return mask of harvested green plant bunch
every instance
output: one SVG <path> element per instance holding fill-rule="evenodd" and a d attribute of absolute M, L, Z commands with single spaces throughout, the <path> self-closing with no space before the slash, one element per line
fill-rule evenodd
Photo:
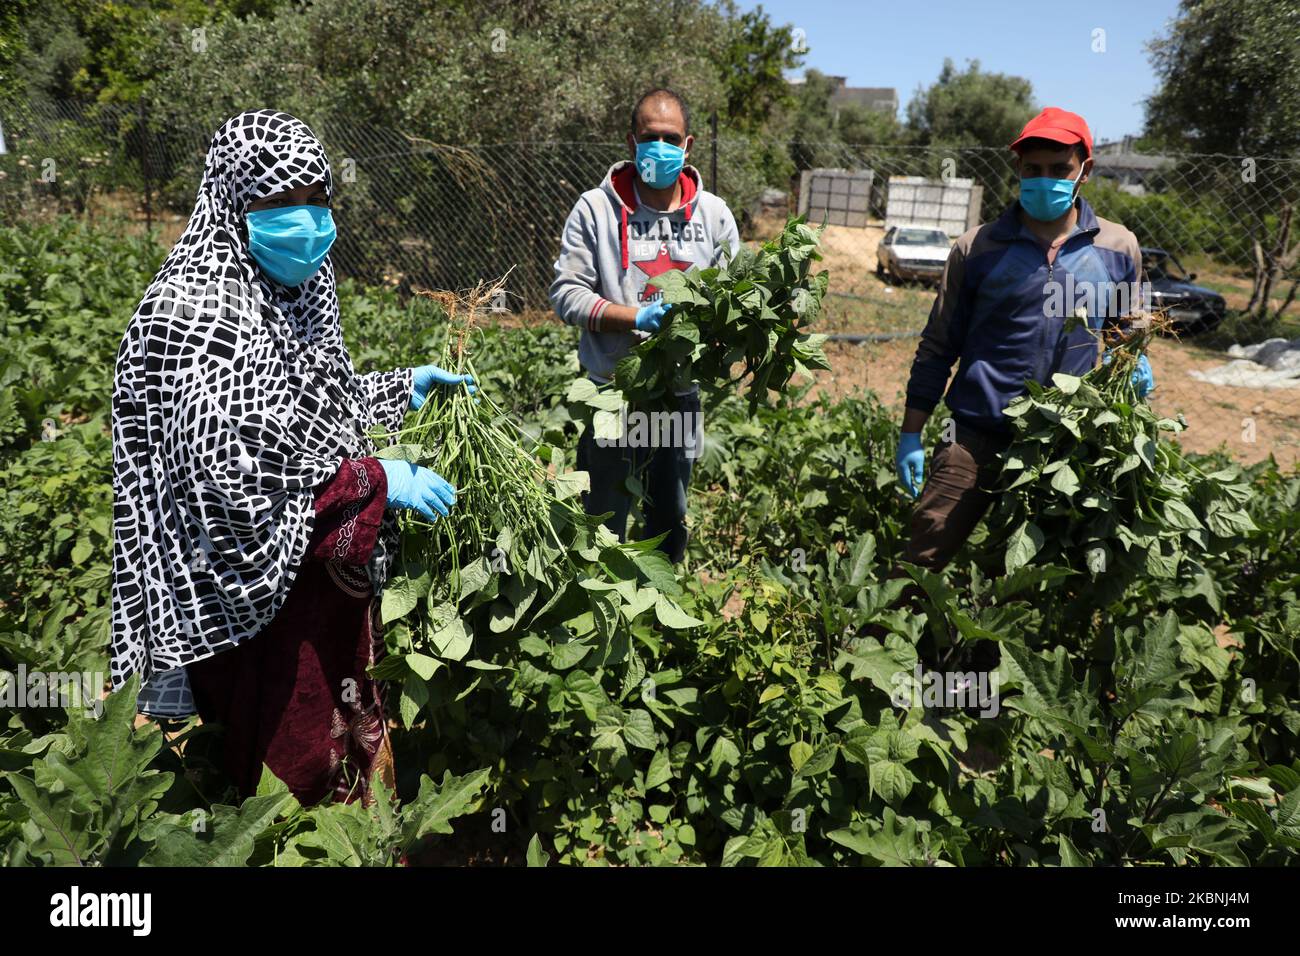
<path fill-rule="evenodd" d="M 654 279 L 666 302 L 674 306 L 661 329 L 632 350 L 616 366 L 615 383 L 628 403 L 653 407 L 698 382 L 707 397 L 721 399 L 747 381 L 751 408 L 767 400 L 767 392 L 783 392 L 796 372 L 829 368 L 821 346 L 826 337 L 805 331 L 818 314 L 829 282 L 827 271 L 812 272 L 812 264 L 821 258 L 817 248 L 821 234 L 799 217 L 789 219 L 780 235 L 755 250 L 742 246 L 731 260 L 720 267 L 667 272 Z"/>
<path fill-rule="evenodd" d="M 1186 428 L 1185 421 L 1158 417 L 1132 384 L 1132 371 L 1165 318 L 1155 316 L 1134 321 L 1127 334 L 1113 337 L 1105 361 L 1083 377 L 1055 374 L 1049 387 L 1029 381 L 1029 393 L 1013 402 L 1004 412 L 1013 423 L 1014 438 L 1003 454 L 998 495 L 987 520 L 990 536 L 986 553 L 1001 554 L 1007 574 L 1029 564 L 1065 566 L 1086 577 L 1096 607 L 1119 592 L 1133 578 L 1146 575 L 1181 589 L 1204 587 L 1206 572 L 1199 559 L 1227 546 L 1254 527 L 1245 507 L 1251 492 L 1236 465 L 1206 473 L 1190 462 L 1170 438 Z"/>
<path fill-rule="evenodd" d="M 531 438 L 487 393 L 471 394 L 465 387 L 431 394 L 381 456 L 431 467 L 455 487 L 458 501 L 447 516 L 432 522 L 411 511 L 400 516 L 400 552 L 381 604 L 389 656 L 375 671 L 381 677 L 405 680 L 401 712 L 408 725 L 428 696 L 424 684 L 447 662 L 462 661 L 481 670 L 512 666 L 514 647 L 478 646 L 478 640 L 578 618 L 585 622 L 568 630 L 571 637 L 593 629 L 604 642 L 612 639 L 616 624 L 652 610 L 662 625 L 697 625 L 672 599 L 682 592 L 666 559 L 648 541 L 622 544 L 583 511 L 579 495 L 589 487 L 586 472 L 564 472 L 561 451 Z M 447 315 L 451 330 L 438 364 L 459 374 L 475 372 L 467 346 L 479 317 L 500 289 L 483 283 L 463 297 L 445 293 L 427 293 Z"/>

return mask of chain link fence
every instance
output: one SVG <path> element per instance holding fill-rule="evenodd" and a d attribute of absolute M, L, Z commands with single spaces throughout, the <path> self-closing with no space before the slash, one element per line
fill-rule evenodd
<path fill-rule="evenodd" d="M 1222 349 L 1280 338 L 1300 341 L 1297 297 L 1300 224 L 1291 221 L 1300 199 L 1300 161 L 1294 158 L 1140 154 L 1114 144 L 1098 146 L 1093 178 L 1082 190 L 1101 216 L 1124 223 L 1148 249 L 1147 278 L 1167 292 L 1171 315 L 1183 313 L 1183 339 L 1157 364 L 1156 404 L 1214 421 L 1220 438 L 1232 447 L 1252 416 L 1268 420 L 1262 441 L 1300 450 L 1300 429 L 1293 414 L 1300 384 L 1300 348 L 1268 353 L 1275 367 L 1234 378 Z M 462 288 L 509 271 L 509 310 L 544 310 L 562 224 L 580 193 L 599 184 L 609 166 L 627 155 L 624 143 L 518 143 L 466 146 L 438 144 L 395 130 L 327 119 L 310 124 L 325 146 L 334 171 L 339 237 L 332 255 L 340 276 L 413 288 Z M 748 240 L 772 236 L 789 213 L 806 210 L 814 221 L 827 221 L 824 265 L 832 274 L 826 329 L 853 341 L 896 342 L 900 355 L 923 327 L 933 298 L 932 284 L 899 276 L 881 245 L 890 226 L 912 223 L 955 233 L 996 217 L 1016 196 L 1017 176 L 1006 148 L 787 143 L 788 166 L 757 178 L 745 142 L 703 133 L 691 155 L 709 187 L 729 201 Z M 0 156 L 0 217 L 5 223 L 64 212 L 119 215 L 162 230 L 164 241 L 179 233 L 192 206 L 212 130 L 160 127 L 143 106 L 0 103 L 5 150 Z M 906 362 L 892 375 L 883 349 L 864 355 L 865 383 L 889 398 L 906 374 Z"/>
<path fill-rule="evenodd" d="M 625 146 L 611 143 L 522 143 L 465 147 L 436 144 L 389 129 L 353 123 L 323 122 L 312 125 L 329 155 L 335 181 L 334 210 L 341 227 L 332 255 L 338 274 L 367 282 L 397 283 L 403 288 L 463 288 L 511 270 L 511 307 L 544 308 L 561 223 L 582 191 L 598 183 L 609 166 L 623 156 Z M 8 154 L 0 155 L 0 214 L 5 222 L 66 212 L 82 214 L 122 213 L 150 227 L 188 217 L 200 179 L 212 130 L 156 128 L 143 108 L 65 104 L 0 106 Z"/>

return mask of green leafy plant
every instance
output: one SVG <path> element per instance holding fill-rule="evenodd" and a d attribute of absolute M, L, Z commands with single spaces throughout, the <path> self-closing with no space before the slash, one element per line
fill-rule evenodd
<path fill-rule="evenodd" d="M 826 271 L 811 272 L 812 264 L 821 258 L 817 250 L 820 232 L 799 218 L 789 220 L 780 235 L 755 251 L 743 246 L 731 260 L 719 267 L 668 272 L 654 279 L 666 302 L 674 306 L 661 329 L 633 349 L 616 365 L 615 382 L 627 402 L 640 407 L 655 405 L 698 382 L 706 394 L 721 398 L 745 382 L 751 407 L 767 400 L 767 392 L 783 392 L 796 372 L 830 368 L 821 347 L 825 337 L 804 331 L 818 316 L 830 277 Z"/>
<path fill-rule="evenodd" d="M 1226 464 L 1207 473 L 1167 439 L 1184 428 L 1179 421 L 1158 417 L 1135 393 L 1130 376 L 1146 339 L 1142 335 L 1111 350 L 1112 359 L 1082 377 L 1056 373 L 1049 388 L 1029 381 L 1029 393 L 1005 409 L 1014 429 L 1012 444 L 1002 453 L 999 491 L 987 520 L 988 538 L 976 542 L 990 564 L 999 557 L 1006 574 L 1028 565 L 1069 567 L 1077 575 L 1079 604 L 1066 613 L 1077 618 L 1080 607 L 1105 607 L 1137 578 L 1145 577 L 1172 594 L 1203 598 L 1207 613 L 1219 613 L 1222 599 L 1204 565 L 1207 556 L 1232 546 L 1256 528 L 1245 506 L 1252 494 L 1238 466 Z"/>
<path fill-rule="evenodd" d="M 689 574 L 679 574 L 646 542 L 620 543 L 582 515 L 562 448 L 569 446 L 567 342 L 551 332 L 477 325 L 464 355 L 444 310 L 353 287 L 344 294 L 347 343 L 363 369 L 437 361 L 481 373 L 484 394 L 437 393 L 386 453 L 442 468 L 463 492 L 454 521 L 408 525 L 386 605 L 387 676 L 397 779 L 394 799 L 304 808 L 269 774 L 253 797 L 239 802 L 210 760 L 213 726 L 135 724 L 133 685 L 109 696 L 99 719 L 58 707 L 14 707 L 0 725 L 0 862 L 7 864 L 392 865 L 441 859 L 560 865 L 1296 865 L 1300 722 L 1300 476 L 1266 460 L 1237 474 L 1229 456 L 1182 453 L 1155 416 L 1125 392 L 1125 368 L 1042 392 L 1026 401 L 1025 467 L 1040 475 L 1010 491 L 1013 523 L 990 522 L 944 574 L 909 569 L 921 593 L 916 607 L 896 608 L 905 581 L 887 577 L 898 561 L 908 512 L 891 475 L 896 418 L 871 395 L 815 399 L 797 388 L 755 408 L 733 394 L 715 406 L 697 474 Z M 0 310 L 34 385 L 1 452 L 0 670 L 103 667 L 111 448 L 104 428 L 109 356 L 150 268 L 120 240 L 58 226 L 19 241 L 46 245 L 20 266 L 22 288 Z M 922 643 L 939 637 L 943 649 L 988 651 L 999 694 L 988 711 L 895 698 L 900 678 L 916 674 Z M 1086 556 L 1097 514 L 1082 498 L 1104 492 L 1123 521 L 1104 538 L 1124 570 L 1093 578 Z M 75 306 L 60 259 L 77 249 L 120 266 Z M 1028 519 L 1044 534 L 1041 548 L 1007 574 L 1008 536 Z M 76 408 L 59 407 L 57 362 L 80 361 Z M 1174 578 L 1154 573 L 1133 534 L 1179 560 Z M 451 604 L 464 630 L 453 643 L 429 626 Z M 1203 528 L 1158 521 L 1178 495 Z M 1071 496 L 1051 485 L 1063 459 L 1081 484 Z M 29 431 L 52 413 L 59 419 L 53 441 Z M 1098 421 L 1090 387 L 1122 422 Z M 51 274 L 49 307 L 26 308 Z M 1156 441 L 1152 471 L 1133 439 Z M 72 320 L 84 327 L 84 341 L 68 342 Z M 1113 475 L 1132 453 L 1138 467 Z"/>
<path fill-rule="evenodd" d="M 610 639 L 621 620 L 652 613 L 667 626 L 691 626 L 697 623 L 672 600 L 681 591 L 666 559 L 647 544 L 624 545 L 584 512 L 577 496 L 589 486 L 585 472 L 564 472 L 560 449 L 532 442 L 487 393 L 476 398 L 465 388 L 431 394 L 393 444 L 378 454 L 431 466 L 457 488 L 458 503 L 450 515 L 433 523 L 409 514 L 401 518 L 400 572 L 385 589 L 382 610 L 390 656 L 375 673 L 404 680 L 401 714 L 409 725 L 428 698 L 427 682 L 445 663 L 465 661 L 468 668 L 483 671 L 503 666 L 472 654 L 476 640 L 538 628 L 545 622 L 584 616 L 604 639 Z M 483 304 L 493 299 L 497 287 L 481 287 L 463 300 L 442 296 L 452 329 L 440 361 L 445 368 L 474 373 L 464 346 Z"/>

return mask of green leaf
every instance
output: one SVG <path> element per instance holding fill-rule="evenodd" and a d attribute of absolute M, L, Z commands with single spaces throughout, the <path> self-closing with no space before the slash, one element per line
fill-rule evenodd
<path fill-rule="evenodd" d="M 651 715 L 646 710 L 635 709 L 624 712 L 623 736 L 629 745 L 642 749 L 654 751 L 658 744 L 657 735 Z"/>
<path fill-rule="evenodd" d="M 1051 480 L 1050 485 L 1053 489 L 1063 494 L 1067 497 L 1072 497 L 1080 488 L 1080 483 L 1077 475 L 1069 465 L 1065 465 L 1056 471 Z"/>
<path fill-rule="evenodd" d="M 430 576 L 427 570 L 414 579 L 405 574 L 400 574 L 390 579 L 384 586 L 381 602 L 381 620 L 385 625 L 407 615 L 418 606 L 422 598 L 426 596 L 430 587 Z"/>
<path fill-rule="evenodd" d="M 1130 454 L 1125 457 L 1123 462 L 1115 471 L 1113 477 L 1117 478 L 1130 471 L 1136 468 L 1142 463 L 1142 459 L 1136 454 Z"/>
<path fill-rule="evenodd" d="M 427 449 L 417 444 L 396 444 L 382 448 L 375 452 L 374 457 L 386 460 L 403 461 L 415 464 L 427 459 L 430 455 Z"/>
<path fill-rule="evenodd" d="M 1151 471 L 1155 472 L 1155 456 L 1156 446 L 1155 441 L 1145 434 L 1139 434 L 1134 437 L 1133 446 L 1142 463 Z"/>
<path fill-rule="evenodd" d="M 443 666 L 442 662 L 430 656 L 416 652 L 412 652 L 404 656 L 403 660 L 410 669 L 421 678 L 426 681 L 431 679 L 439 667 Z"/>
<path fill-rule="evenodd" d="M 460 585 L 459 600 L 463 601 L 483 588 L 489 583 L 492 575 L 491 567 L 485 557 L 481 557 L 461 567 L 460 572 Z"/>
<path fill-rule="evenodd" d="M 808 759 L 801 764 L 796 773 L 796 778 L 816 775 L 827 772 L 834 766 L 839 753 L 839 745 L 837 740 L 827 739 L 820 744 Z"/>
<path fill-rule="evenodd" d="M 572 640 L 567 642 L 557 643 L 551 648 L 550 659 L 551 666 L 554 670 L 563 671 L 575 666 L 585 659 L 592 649 L 592 645 L 580 640 Z"/>
<path fill-rule="evenodd" d="M 1005 568 L 1007 574 L 1011 574 L 1019 568 L 1028 564 L 1043 546 L 1045 539 L 1041 530 L 1033 523 L 1026 519 L 1015 529 L 1008 540 L 1005 555 Z"/>
<path fill-rule="evenodd" d="M 1066 835 L 1059 833 L 1057 843 L 1062 867 L 1087 867 L 1092 865 L 1090 860 L 1076 848 Z"/>
<path fill-rule="evenodd" d="M 93 847 L 103 839 L 85 826 L 85 818 L 74 811 L 72 796 L 65 794 L 52 796 L 38 790 L 28 778 L 17 773 L 8 772 L 4 774 L 21 802 L 27 808 L 31 821 L 42 833 L 42 842 L 33 848 L 49 852 L 56 866 L 83 866 L 93 863 Z"/>
<path fill-rule="evenodd" d="M 918 825 L 914 819 L 898 817 L 892 808 L 886 807 L 883 814 L 883 825 L 874 830 L 866 823 L 831 831 L 826 834 L 830 840 L 883 866 L 911 866 L 924 863 L 926 858 L 918 833 Z"/>
<path fill-rule="evenodd" d="M 414 725 L 420 710 L 428 701 L 429 697 L 427 685 L 423 679 L 413 673 L 403 684 L 399 704 L 399 712 L 403 726 L 410 728 Z"/>
<path fill-rule="evenodd" d="M 90 541 L 84 535 L 79 537 L 71 552 L 71 558 L 74 564 L 79 565 L 83 564 L 92 554 L 94 549 Z"/>
<path fill-rule="evenodd" d="M 659 622 L 665 627 L 673 629 L 682 630 L 703 625 L 705 622 L 689 615 L 668 596 L 661 594 L 658 598 L 655 605 L 656 616 Z"/>
<path fill-rule="evenodd" d="M 598 387 L 596 383 L 586 376 L 581 376 L 571 381 L 564 400 L 568 403 L 586 403 L 597 395 Z"/>
<path fill-rule="evenodd" d="M 815 750 L 810 744 L 805 741 L 798 741 L 791 745 L 789 752 L 792 767 L 796 773 L 804 766 Z"/>
<path fill-rule="evenodd" d="M 540 834 L 534 833 L 529 842 L 526 853 L 526 865 L 529 867 L 544 867 L 548 865 L 551 855 L 542 849 Z"/>
<path fill-rule="evenodd" d="M 1168 499 L 1163 506 L 1163 513 L 1165 520 L 1170 526 L 1181 529 L 1195 529 L 1203 526 L 1195 514 L 1182 502 L 1177 499 Z"/>
<path fill-rule="evenodd" d="M 1073 395 L 1079 388 L 1082 381 L 1080 377 L 1058 372 L 1051 375 L 1051 380 L 1054 386 L 1066 395 Z"/>
<path fill-rule="evenodd" d="M 574 471 L 556 475 L 553 480 L 556 497 L 561 500 L 565 500 L 586 492 L 590 491 L 590 475 L 584 471 Z"/>
<path fill-rule="evenodd" d="M 876 545 L 875 538 L 870 532 L 866 532 L 858 538 L 850 554 L 850 565 L 848 579 L 849 587 L 861 587 L 867 580 L 874 562 Z"/>
<path fill-rule="evenodd" d="M 297 801 L 289 792 L 264 796 L 252 796 L 237 808 L 220 805 L 214 806 L 202 832 L 194 834 L 189 826 L 179 827 L 161 833 L 154 848 L 141 863 L 146 866 L 177 867 L 210 866 L 225 867 L 246 865 L 258 838 L 280 817 L 298 809 Z"/>
<path fill-rule="evenodd" d="M 672 596 L 680 595 L 683 591 L 677 579 L 676 571 L 666 555 L 657 550 L 638 551 L 631 557 L 638 571 L 646 577 L 648 584 L 660 592 Z"/>
<path fill-rule="evenodd" d="M 465 627 L 463 619 L 458 616 L 453 618 L 443 627 L 429 634 L 428 638 L 440 657 L 446 660 L 458 661 L 464 658 L 472 646 L 472 637 Z"/>
<path fill-rule="evenodd" d="M 670 760 L 666 751 L 656 750 L 646 773 L 645 787 L 648 791 L 669 782 L 674 776 Z"/>
<path fill-rule="evenodd" d="M 725 734 L 719 734 L 716 738 L 710 753 L 710 772 L 714 777 L 718 776 L 724 766 L 735 767 L 739 765 L 740 752 L 737 746 Z"/>
<path fill-rule="evenodd" d="M 589 720 L 595 721 L 600 710 L 610 702 L 599 685 L 590 674 L 584 671 L 573 671 L 565 678 L 565 687 L 582 709 Z"/>
<path fill-rule="evenodd" d="M 417 799 L 405 808 L 402 815 L 402 846 L 409 847 L 424 836 L 433 833 L 448 834 L 453 832 L 449 820 L 475 811 L 476 799 L 489 780 L 489 770 L 485 768 L 459 777 L 454 776 L 447 770 L 440 784 L 436 784 L 426 775 L 421 776 Z"/>

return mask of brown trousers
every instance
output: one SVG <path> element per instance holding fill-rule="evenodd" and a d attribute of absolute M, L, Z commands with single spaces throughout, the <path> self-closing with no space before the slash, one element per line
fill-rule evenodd
<path fill-rule="evenodd" d="M 908 540 L 901 555 L 904 560 L 936 572 L 945 568 L 960 549 L 992 503 L 990 488 L 998 473 L 997 454 L 1007 446 L 1009 438 L 955 426 L 953 442 L 940 441 L 933 455 L 928 476 L 911 515 Z M 917 650 L 929 669 L 943 670 L 952 651 L 944 651 L 936 645 L 934 635 L 927 629 Z M 981 671 L 997 667 L 997 648 L 993 643 L 981 641 L 970 659 L 970 664 Z M 910 581 L 894 606 L 909 607 L 917 613 L 922 611 L 925 594 L 920 586 Z M 894 565 L 889 578 L 910 578 L 900 566 Z"/>
<path fill-rule="evenodd" d="M 1008 445 L 1010 438 L 972 430 L 956 425 L 953 442 L 939 442 L 932 458 L 929 474 L 911 516 L 908 540 L 903 553 L 904 560 L 937 571 L 942 570 L 952 559 L 985 514 L 992 501 L 990 489 L 998 474 L 997 455 Z"/>

